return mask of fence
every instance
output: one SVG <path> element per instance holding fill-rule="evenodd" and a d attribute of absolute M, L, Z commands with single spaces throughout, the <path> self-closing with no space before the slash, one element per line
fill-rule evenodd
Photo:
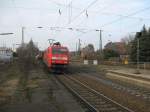
<path fill-rule="evenodd" d="M 135 68 L 137 67 L 137 62 L 131 62 L 125 63 L 113 61 L 103 61 L 102 64 L 109 65 L 119 66 L 123 66 Z M 139 62 L 139 68 L 144 69 L 150 69 L 150 62 Z"/>
<path fill-rule="evenodd" d="M 79 64 L 90 65 L 106 65 L 117 66 L 121 66 L 133 68 L 137 68 L 137 63 L 135 62 L 131 62 L 125 63 L 118 61 L 105 61 L 91 60 L 71 60 L 71 62 L 75 62 Z M 139 62 L 139 68 L 142 69 L 150 69 L 150 62 Z"/>

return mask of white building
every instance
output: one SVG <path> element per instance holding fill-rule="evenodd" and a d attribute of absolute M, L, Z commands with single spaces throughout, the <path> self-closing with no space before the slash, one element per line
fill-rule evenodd
<path fill-rule="evenodd" d="M 11 62 L 13 58 L 13 51 L 11 49 L 4 47 L 0 47 L 0 62 Z"/>

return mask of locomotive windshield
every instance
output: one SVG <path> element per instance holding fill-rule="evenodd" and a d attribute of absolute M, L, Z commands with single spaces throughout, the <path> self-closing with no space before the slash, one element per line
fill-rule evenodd
<path fill-rule="evenodd" d="M 52 54 L 67 54 L 68 50 L 65 48 L 53 48 L 52 50 Z"/>

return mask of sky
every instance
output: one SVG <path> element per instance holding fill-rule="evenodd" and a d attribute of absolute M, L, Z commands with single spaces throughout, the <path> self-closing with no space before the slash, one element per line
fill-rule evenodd
<path fill-rule="evenodd" d="M 24 32 L 24 36 L 25 40 L 23 41 L 27 42 L 31 39 L 36 43 L 41 50 L 45 49 L 49 46 L 48 39 L 55 39 L 56 41 L 60 41 L 63 45 L 68 47 L 71 51 L 76 49 L 76 45 L 81 38 L 81 48 L 89 44 L 93 44 L 96 51 L 99 47 L 99 32 L 96 31 L 96 29 L 102 29 L 102 38 L 103 46 L 110 41 L 115 42 L 120 41 L 120 39 L 136 32 L 140 31 L 144 23 L 148 28 L 150 25 L 150 0 L 0 0 L 0 33 L 14 33 L 11 35 L 0 35 L 0 46 L 12 47 L 14 44 L 16 49 L 19 46 L 15 44 L 20 44 L 21 42 L 22 31 L 22 27 L 25 27 Z M 43 28 L 37 28 L 41 26 Z"/>

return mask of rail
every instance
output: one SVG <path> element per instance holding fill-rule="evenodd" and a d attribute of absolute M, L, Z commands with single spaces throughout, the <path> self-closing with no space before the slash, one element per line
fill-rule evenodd
<path fill-rule="evenodd" d="M 107 111 L 109 111 L 111 112 L 115 110 L 115 112 L 117 112 L 119 109 L 119 112 L 120 112 L 120 110 L 124 112 L 134 112 L 134 111 L 126 107 L 111 99 L 95 90 L 86 85 L 79 81 L 75 79 L 70 76 L 66 75 L 62 75 L 64 76 L 59 77 L 60 79 L 59 79 L 64 86 L 65 84 L 65 88 L 66 87 L 74 94 L 80 98 L 92 111 L 92 109 L 96 112 L 102 111 L 106 109 L 106 108 L 103 108 L 108 106 L 108 108 L 111 104 L 110 110 L 107 108 Z M 84 94 L 88 94 L 87 95 L 86 97 L 87 97 L 89 93 L 89 97 L 91 93 L 92 95 L 90 96 L 93 96 L 93 103 L 91 100 L 91 102 L 87 100 L 88 99 L 84 97 L 82 97 L 86 95 L 82 95 Z M 71 84 L 72 83 L 73 84 L 73 83 L 77 85 L 76 88 L 78 85 L 78 93 L 77 90 L 75 92 L 75 88 L 71 87 Z M 108 104 L 103 107 L 104 106 L 100 105 L 103 102 L 107 102 Z M 96 98 L 95 100 L 97 100 L 99 98 L 101 102 L 98 102 L 94 101 L 94 97 Z M 67 84 L 67 80 L 71 80 L 70 81 L 71 83 L 70 84 Z M 62 80 L 64 79 L 61 79 L 61 77 L 65 78 L 65 81 Z M 79 88 L 81 89 L 82 88 L 81 92 L 80 90 L 79 92 Z M 84 92 L 82 94 L 82 91 L 86 91 Z M 95 106 L 94 104 L 95 102 Z"/>
<path fill-rule="evenodd" d="M 89 112 L 100 112 L 95 108 L 87 101 L 80 95 L 70 87 L 65 84 L 62 80 L 57 77 L 56 77 L 59 82 L 65 86 L 68 90 L 69 91 L 78 99 L 83 103 L 85 104 L 83 105 L 91 111 Z"/>

